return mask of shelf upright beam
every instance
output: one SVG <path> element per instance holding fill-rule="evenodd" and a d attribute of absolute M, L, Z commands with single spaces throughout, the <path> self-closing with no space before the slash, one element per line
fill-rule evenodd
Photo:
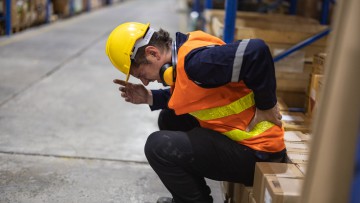
<path fill-rule="evenodd" d="M 226 43 L 230 43 L 234 41 L 235 25 L 236 20 L 237 4 L 237 0 L 226 0 L 225 3 L 225 13 L 224 32 L 223 37 L 224 35 L 224 40 Z"/>
<path fill-rule="evenodd" d="M 289 11 L 290 15 L 296 15 L 297 5 L 297 0 L 291 0 L 290 5 Z"/>
<path fill-rule="evenodd" d="M 6 3 L 5 14 L 5 34 L 9 36 L 10 36 L 12 32 L 11 17 L 11 11 L 12 13 L 11 4 L 11 0 L 6 0 L 5 5 Z"/>
<path fill-rule="evenodd" d="M 193 3 L 192 11 L 194 11 L 200 14 L 201 12 L 201 4 L 200 0 L 194 0 Z"/>
<path fill-rule="evenodd" d="M 46 13 L 45 19 L 46 23 L 49 23 L 50 21 L 51 15 L 50 17 L 51 13 L 50 8 L 51 10 L 50 6 L 51 4 L 51 0 L 46 0 L 45 8 L 46 10 L 44 11 L 46 11 L 45 15 Z"/>
<path fill-rule="evenodd" d="M 330 4 L 330 0 L 323 0 L 322 7 L 321 16 L 320 23 L 324 25 L 327 24 L 328 24 L 328 20 Z"/>
<path fill-rule="evenodd" d="M 70 16 L 73 16 L 75 13 L 75 1 L 74 0 L 70 0 L 69 2 L 70 6 L 69 4 L 70 12 Z"/>
<path fill-rule="evenodd" d="M 88 12 L 92 11 L 91 10 L 91 0 L 87 0 L 87 1 L 86 7 L 87 5 L 86 10 Z"/>
<path fill-rule="evenodd" d="M 214 8 L 213 7 L 213 1 L 211 0 L 206 0 L 206 3 L 205 8 L 210 9 Z"/>

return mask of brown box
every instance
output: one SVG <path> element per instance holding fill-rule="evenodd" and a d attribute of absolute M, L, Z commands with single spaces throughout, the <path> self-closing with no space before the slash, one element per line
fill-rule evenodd
<path fill-rule="evenodd" d="M 321 91 L 322 82 L 324 77 L 324 75 L 318 74 L 311 74 L 311 78 L 308 95 L 307 114 L 310 118 L 311 117 L 314 115 L 315 111 L 313 111 L 317 108 L 317 104 L 319 100 L 319 95 Z"/>
<path fill-rule="evenodd" d="M 315 54 L 313 58 L 313 73 L 318 74 L 324 74 L 325 68 L 325 62 L 327 54 L 325 53 L 317 53 L 319 54 Z"/>
<path fill-rule="evenodd" d="M 309 153 L 310 152 L 300 152 L 292 151 L 288 151 L 287 154 L 287 158 L 290 163 L 296 164 L 300 163 L 301 164 L 308 163 Z"/>
<path fill-rule="evenodd" d="M 238 11 L 236 16 L 235 40 L 254 38 L 259 38 L 264 40 L 268 44 L 273 55 L 274 55 L 276 49 L 287 49 L 304 40 L 320 32 L 328 27 L 320 24 L 318 20 L 297 16 L 292 16 L 280 14 L 263 14 L 255 12 L 248 12 Z M 224 10 L 214 10 L 206 10 L 204 15 L 207 22 L 210 24 L 208 32 L 218 37 L 222 37 L 224 28 Z M 313 55 L 320 52 L 324 52 L 327 42 L 327 36 L 302 49 L 305 53 L 305 57 L 310 59 L 312 62 Z"/>
<path fill-rule="evenodd" d="M 302 187 L 304 181 L 303 179 L 295 178 L 286 178 L 274 176 L 267 176 L 266 178 L 265 185 L 264 200 L 263 198 L 262 202 L 269 203 L 297 203 L 300 199 Z"/>
<path fill-rule="evenodd" d="M 59 15 L 61 17 L 66 17 L 70 15 L 70 7 L 69 0 L 53 0 L 53 3 L 54 13 Z"/>
<path fill-rule="evenodd" d="M 305 153 L 310 151 L 308 144 L 309 143 L 303 142 L 305 141 L 297 142 L 291 142 L 285 141 L 285 145 L 287 150 L 287 152 L 300 152 Z"/>
<path fill-rule="evenodd" d="M 284 141 L 291 142 L 298 142 L 309 141 L 311 139 L 311 135 L 307 133 L 304 133 L 300 131 L 285 131 L 284 136 Z"/>
<path fill-rule="evenodd" d="M 277 89 L 276 93 L 278 97 L 281 97 L 290 109 L 291 108 L 304 108 L 307 101 L 307 99 L 306 92 L 304 91 L 298 92 L 300 91 L 286 90 L 281 90 Z"/>
<path fill-rule="evenodd" d="M 302 178 L 303 174 L 294 164 L 282 163 L 257 162 L 255 168 L 254 182 L 253 189 L 253 194 L 255 199 L 257 203 L 262 203 L 264 202 L 265 182 L 265 178 L 268 176 L 285 177 L 298 178 Z"/>
<path fill-rule="evenodd" d="M 288 111 L 288 107 L 284 100 L 280 97 L 277 97 L 277 104 L 280 111 Z"/>
<path fill-rule="evenodd" d="M 234 190 L 233 201 L 231 202 L 236 203 L 250 203 L 251 201 L 251 197 L 253 192 L 253 188 L 251 187 L 247 187 L 244 185 L 239 183 L 235 183 L 234 186 Z"/>
<path fill-rule="evenodd" d="M 297 163 L 295 164 L 304 175 L 306 174 L 307 166 L 307 164 L 303 163 Z"/>
<path fill-rule="evenodd" d="M 282 120 L 285 131 L 300 131 L 305 133 L 310 132 L 311 128 L 311 119 L 304 114 L 305 113 L 297 112 L 293 112 L 281 111 L 282 116 Z"/>

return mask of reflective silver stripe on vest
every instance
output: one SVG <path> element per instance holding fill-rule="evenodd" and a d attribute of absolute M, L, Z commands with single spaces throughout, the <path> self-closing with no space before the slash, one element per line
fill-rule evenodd
<path fill-rule="evenodd" d="M 239 81 L 239 77 L 243 61 L 243 57 L 247 46 L 250 40 L 251 39 L 245 39 L 240 42 L 237 50 L 235 56 L 235 60 L 234 60 L 232 76 L 231 82 L 237 82 Z"/>

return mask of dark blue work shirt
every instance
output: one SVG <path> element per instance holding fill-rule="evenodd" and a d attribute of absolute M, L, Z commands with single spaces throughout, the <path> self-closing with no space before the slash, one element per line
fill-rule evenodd
<path fill-rule="evenodd" d="M 219 46 L 200 47 L 191 51 L 185 58 L 185 70 L 189 78 L 202 88 L 212 88 L 221 86 L 231 82 L 238 82 L 242 80 L 254 93 L 255 104 L 258 109 L 265 110 L 269 109 L 275 106 L 277 102 L 276 95 L 276 84 L 274 64 L 271 53 L 267 45 L 261 39 L 252 39 L 248 40 L 241 40 Z M 153 98 L 153 105 L 149 107 L 153 110 L 166 108 L 171 95 L 169 89 L 161 89 L 159 90 L 152 90 Z M 177 51 L 189 36 L 179 32 L 176 33 Z"/>

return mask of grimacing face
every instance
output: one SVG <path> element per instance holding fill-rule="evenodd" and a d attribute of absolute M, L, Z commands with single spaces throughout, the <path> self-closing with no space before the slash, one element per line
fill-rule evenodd
<path fill-rule="evenodd" d="M 151 82 L 157 81 L 157 82 L 161 83 L 161 80 L 159 74 L 160 66 L 155 63 L 153 63 L 149 62 L 151 63 L 141 64 L 137 67 L 132 67 L 130 70 L 130 74 L 135 77 L 137 78 L 146 86 Z"/>

